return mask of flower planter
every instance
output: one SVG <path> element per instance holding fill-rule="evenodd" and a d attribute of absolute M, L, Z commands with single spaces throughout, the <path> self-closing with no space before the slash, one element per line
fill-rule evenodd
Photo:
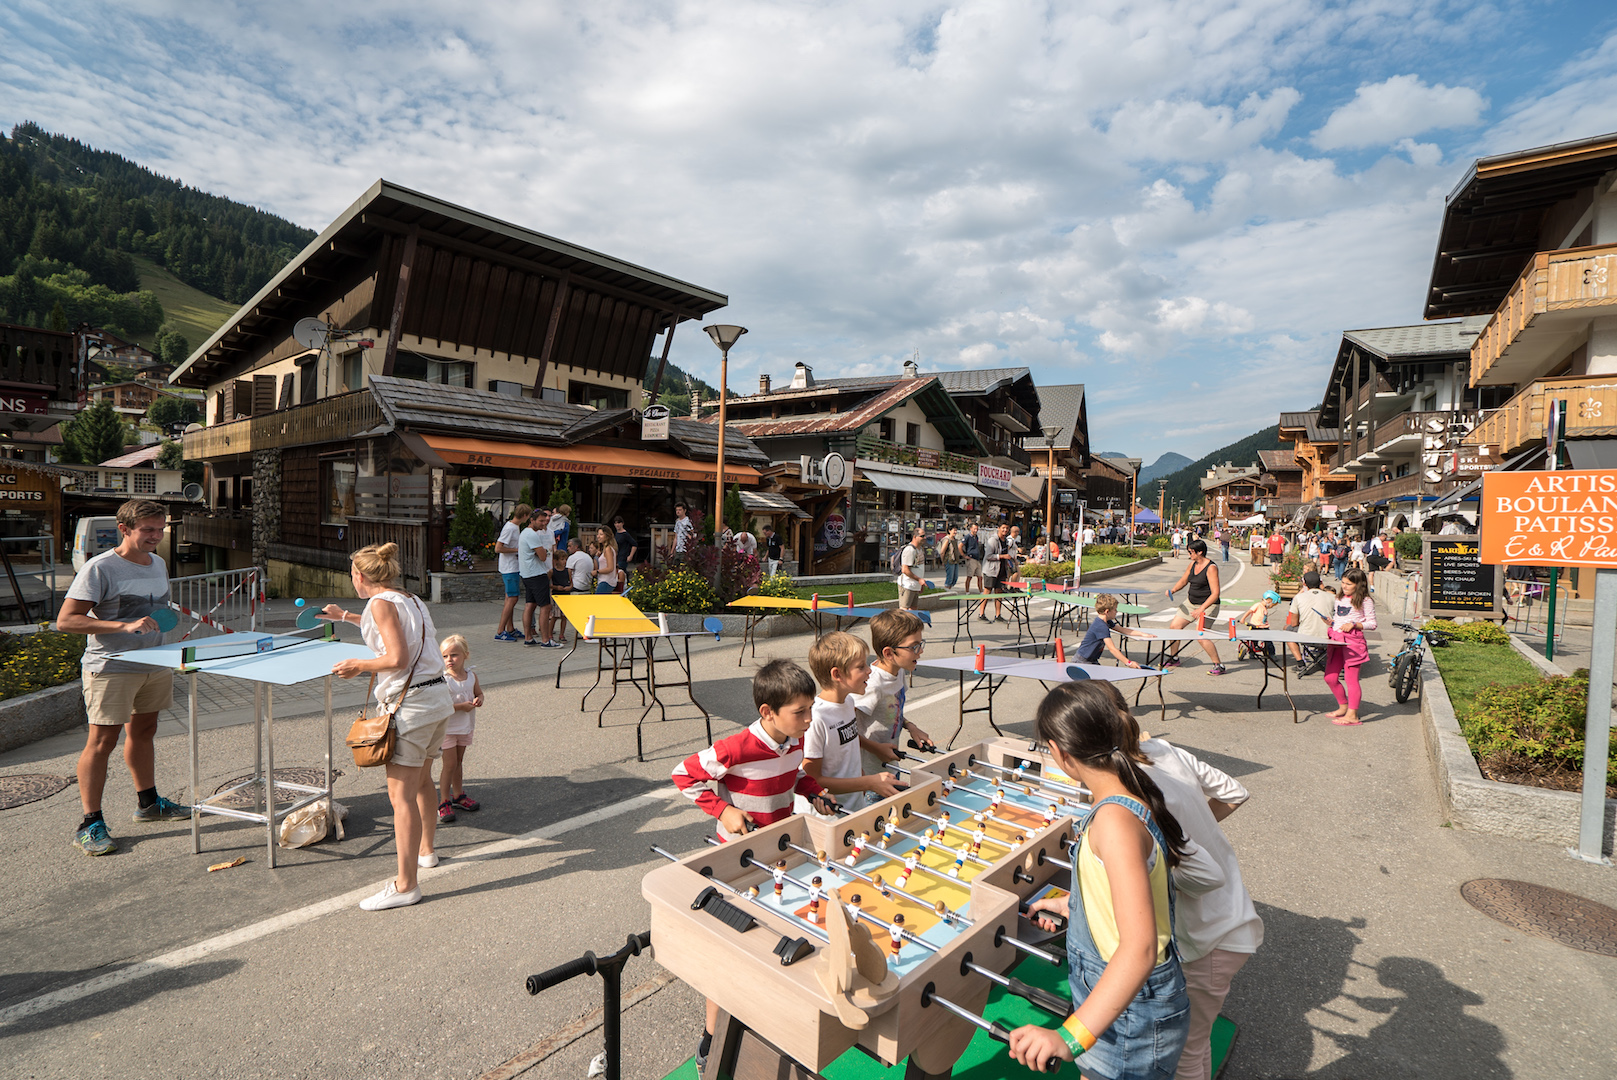
<path fill-rule="evenodd" d="M 1273 588 L 1278 594 L 1287 599 L 1295 597 L 1301 591 L 1301 583 L 1296 581 L 1284 581 L 1282 582 L 1273 582 Z"/>

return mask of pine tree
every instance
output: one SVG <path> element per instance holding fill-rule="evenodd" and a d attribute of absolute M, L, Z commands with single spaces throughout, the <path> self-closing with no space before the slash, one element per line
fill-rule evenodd
<path fill-rule="evenodd" d="M 563 473 L 557 475 L 553 481 L 547 505 L 553 509 L 563 505 L 577 508 L 577 498 L 570 484 L 570 474 Z"/>
<path fill-rule="evenodd" d="M 94 465 L 121 455 L 133 435 L 109 400 L 101 399 L 83 410 L 75 417 L 61 425 L 62 442 L 61 458 L 65 463 Z"/>
<path fill-rule="evenodd" d="M 737 533 L 744 530 L 745 526 L 746 513 L 741 497 L 740 484 L 736 484 L 726 493 L 723 504 L 724 526 L 732 532 Z"/>
<path fill-rule="evenodd" d="M 471 481 L 467 480 L 460 485 L 453 520 L 448 531 L 447 547 L 462 547 L 474 552 L 478 544 L 481 521 L 481 516 L 476 504 L 476 495 Z"/>

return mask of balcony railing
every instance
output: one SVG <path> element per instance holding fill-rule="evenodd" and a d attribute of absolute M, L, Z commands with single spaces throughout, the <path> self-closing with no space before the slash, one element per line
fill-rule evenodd
<path fill-rule="evenodd" d="M 975 477 L 978 472 L 978 459 L 945 451 L 934 450 L 883 440 L 873 436 L 859 435 L 856 444 L 856 452 L 858 457 L 881 462 L 960 473 Z"/>
<path fill-rule="evenodd" d="M 0 381 L 22 384 L 51 387 L 52 401 L 76 402 L 79 390 L 77 368 L 77 343 L 74 333 L 43 330 L 0 324 Z"/>
<path fill-rule="evenodd" d="M 1033 421 L 1032 416 L 1015 402 L 1008 398 L 991 408 L 990 417 L 1007 429 L 1020 433 L 1026 433 L 1032 429 Z"/>
<path fill-rule="evenodd" d="M 248 453 L 255 450 L 337 441 L 349 438 L 383 422 L 383 415 L 370 390 L 361 390 L 221 424 L 215 424 L 198 431 L 185 434 L 183 438 L 184 455 L 187 460 L 204 460 Z"/>
<path fill-rule="evenodd" d="M 1486 446 L 1502 455 L 1508 455 L 1545 438 L 1544 424 L 1549 402 L 1557 399 L 1566 401 L 1566 434 L 1575 438 L 1617 434 L 1617 375 L 1596 375 L 1535 380 L 1496 410 L 1492 412 L 1465 437 L 1464 443 L 1471 448 Z"/>
<path fill-rule="evenodd" d="M 1591 316 L 1617 306 L 1617 244 L 1536 253 L 1471 348 L 1470 376 L 1472 387 L 1485 382 L 1485 376 L 1539 316 L 1552 312 L 1585 309 Z"/>
<path fill-rule="evenodd" d="M 1012 440 L 1008 439 L 994 439 L 983 436 L 982 440 L 989 451 L 991 457 L 997 457 L 1010 459 L 1023 468 L 1030 468 L 1032 463 L 1032 456 L 1029 452 Z"/>
<path fill-rule="evenodd" d="M 184 514 L 182 537 L 185 543 L 198 544 L 228 549 L 250 550 L 252 545 L 252 522 L 250 517 L 231 514 Z"/>

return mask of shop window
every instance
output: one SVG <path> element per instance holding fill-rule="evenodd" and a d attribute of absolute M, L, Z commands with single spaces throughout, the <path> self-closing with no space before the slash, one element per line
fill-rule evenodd
<path fill-rule="evenodd" d="M 327 524 L 346 524 L 348 517 L 355 512 L 355 490 L 356 470 L 355 461 L 351 457 L 346 459 L 329 459 L 321 462 L 322 521 Z"/>
<path fill-rule="evenodd" d="M 920 425 L 915 423 L 906 423 L 906 436 L 905 441 L 907 445 L 918 446 L 920 442 Z"/>
<path fill-rule="evenodd" d="M 155 494 L 157 489 L 155 472 L 147 470 L 134 473 L 133 494 Z"/>
<path fill-rule="evenodd" d="M 619 409 L 628 407 L 628 392 L 626 388 L 614 388 L 576 381 L 569 381 L 567 400 L 573 404 L 586 405 L 601 409 Z"/>

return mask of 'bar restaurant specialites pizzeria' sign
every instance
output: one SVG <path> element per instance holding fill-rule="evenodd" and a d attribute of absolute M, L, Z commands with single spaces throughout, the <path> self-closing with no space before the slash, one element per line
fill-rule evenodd
<path fill-rule="evenodd" d="M 1544 566 L 1577 566 L 1617 569 L 1617 470 L 1563 470 L 1530 472 L 1489 472 L 1484 474 L 1479 527 L 1481 562 L 1488 564 L 1519 563 Z"/>

